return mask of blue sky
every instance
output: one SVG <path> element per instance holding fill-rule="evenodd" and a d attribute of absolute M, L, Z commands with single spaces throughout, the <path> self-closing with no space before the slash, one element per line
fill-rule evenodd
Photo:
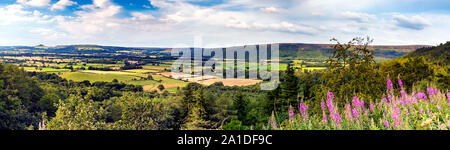
<path fill-rule="evenodd" d="M 301 0 L 2 0 L 0 4 L 0 45 L 33 45 L 42 44 L 50 46 L 72 44 L 92 44 L 126 46 L 156 46 L 167 47 L 190 46 L 194 45 L 194 39 L 201 37 L 203 47 L 218 47 L 251 44 L 278 43 L 330 43 L 329 39 L 336 38 L 345 41 L 357 36 L 369 36 L 374 38 L 374 44 L 381 45 L 427 44 L 434 45 L 450 40 L 450 1 L 445 0 Z"/>

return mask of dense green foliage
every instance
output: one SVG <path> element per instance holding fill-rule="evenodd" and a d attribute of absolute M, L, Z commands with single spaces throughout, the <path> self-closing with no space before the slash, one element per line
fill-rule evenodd
<path fill-rule="evenodd" d="M 411 53 L 406 56 L 407 57 L 424 56 L 427 60 L 436 64 L 443 65 L 449 65 L 450 63 L 450 42 L 448 42 L 444 44 L 440 44 L 439 46 L 426 47 L 418 49 Z"/>
<path fill-rule="evenodd" d="M 427 82 L 433 82 L 433 84 L 439 88 L 444 89 L 450 89 L 450 41 L 445 44 L 441 44 L 436 47 L 432 47 L 422 48 L 415 51 L 403 57 L 397 58 L 380 64 L 380 68 L 382 72 L 387 73 L 394 77 L 399 77 L 405 80 L 405 83 L 408 91 L 411 91 L 411 88 L 416 82 L 415 86 L 422 88 L 426 87 Z"/>
<path fill-rule="evenodd" d="M 38 86 L 37 82 L 30 77 L 22 70 L 12 65 L 4 65 L 0 64 L 0 129 L 23 129 L 31 125 L 36 125 L 39 121 L 40 116 L 39 112 L 46 108 L 46 102 L 40 102 L 41 97 L 44 95 L 44 91 Z"/>

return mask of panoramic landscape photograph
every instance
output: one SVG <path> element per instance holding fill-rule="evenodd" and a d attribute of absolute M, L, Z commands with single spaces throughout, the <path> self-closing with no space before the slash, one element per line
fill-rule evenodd
<path fill-rule="evenodd" d="M 276 130 L 297 130 L 359 130 L 450 130 L 450 1 L 443 0 L 227 0 L 1 0 L 0 5 L 0 130 L 25 130 L 38 134 L 32 130 L 177 130 L 170 144 L 198 144 L 208 146 L 213 143 L 222 144 L 246 143 L 247 137 L 233 136 L 241 131 L 271 131 L 267 132 L 250 132 L 251 144 L 276 144 Z M 183 133 L 187 130 L 199 130 L 208 132 L 235 131 L 228 135 L 214 135 L 212 140 L 207 137 L 191 137 Z"/>

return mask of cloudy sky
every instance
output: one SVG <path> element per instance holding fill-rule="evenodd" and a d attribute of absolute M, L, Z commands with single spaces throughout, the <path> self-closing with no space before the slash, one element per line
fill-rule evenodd
<path fill-rule="evenodd" d="M 127 46 L 159 46 L 168 47 L 188 45 L 194 45 L 194 39 L 201 37 L 203 47 L 217 47 L 237 45 L 271 43 L 330 43 L 329 39 L 334 37 L 346 42 L 355 36 L 369 36 L 374 38 L 374 44 L 381 45 L 425 44 L 434 45 L 450 40 L 450 1 L 446 0 L 1 0 L 0 5 L 0 45 L 4 46 L 17 45 L 33 45 L 42 44 L 50 46 L 72 44 L 93 44 Z"/>

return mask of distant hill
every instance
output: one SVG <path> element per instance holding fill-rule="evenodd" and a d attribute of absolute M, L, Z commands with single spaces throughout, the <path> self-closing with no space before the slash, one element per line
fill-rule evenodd
<path fill-rule="evenodd" d="M 412 52 L 405 56 L 406 57 L 423 56 L 430 61 L 438 63 L 442 63 L 448 65 L 450 65 L 450 42 L 447 42 L 447 43 L 439 45 L 440 46 L 435 46 L 423 48 L 420 48 Z"/>
<path fill-rule="evenodd" d="M 171 48 L 145 47 L 128 47 L 112 46 L 90 45 L 60 45 L 52 47 L 41 45 L 38 46 L 10 46 L 0 47 L 0 51 L 3 50 L 12 51 L 16 50 L 43 51 L 50 53 L 67 53 L 84 54 L 95 53 L 99 54 L 103 53 L 107 54 L 128 51 L 144 51 L 144 54 L 167 54 L 171 52 Z M 287 61 L 296 60 L 300 59 L 312 62 L 322 62 L 328 58 L 332 53 L 332 44 L 317 44 L 295 43 L 280 43 L 279 47 L 280 49 L 280 56 L 283 61 Z M 401 46 L 391 45 L 380 45 L 378 46 L 371 46 L 375 51 L 375 56 L 377 60 L 382 61 L 391 59 L 403 56 L 417 49 L 425 47 L 431 47 L 426 45 L 405 45 Z"/>
<path fill-rule="evenodd" d="M 112 53 L 116 53 L 122 51 L 140 51 L 157 52 L 166 50 L 168 48 L 163 48 L 141 47 L 128 47 L 112 46 L 90 45 L 61 45 L 50 47 L 40 45 L 36 46 L 2 46 L 0 47 L 0 51 L 5 51 L 26 50 L 30 52 L 37 51 L 44 51 L 48 53 L 64 53 L 85 54 L 96 53 L 100 54 L 105 53 L 105 54 Z"/>
<path fill-rule="evenodd" d="M 280 57 L 287 59 L 299 59 L 313 61 L 323 61 L 327 59 L 332 53 L 332 48 L 333 44 L 314 44 L 292 43 L 280 43 Z M 390 45 L 377 45 L 373 46 L 369 46 L 375 50 L 375 56 L 379 59 L 391 59 L 403 56 L 416 49 L 426 47 L 431 47 L 426 45 L 404 45 L 400 46 Z"/>

